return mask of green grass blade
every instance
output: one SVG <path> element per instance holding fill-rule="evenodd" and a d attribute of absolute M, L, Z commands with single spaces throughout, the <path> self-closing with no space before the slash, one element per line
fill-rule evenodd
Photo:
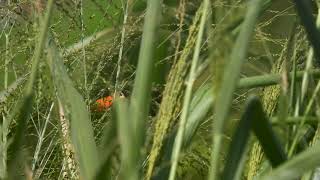
<path fill-rule="evenodd" d="M 222 177 L 222 179 L 227 180 L 233 180 L 235 176 L 241 159 L 245 151 L 245 148 L 248 142 L 249 137 L 252 126 L 252 121 L 258 117 L 253 117 L 257 114 L 254 113 L 255 109 L 254 105 L 253 100 L 252 98 L 249 98 L 244 112 L 241 118 L 237 128 L 232 138 L 232 140 L 227 157 L 227 159 Z"/>
<path fill-rule="evenodd" d="M 215 106 L 215 118 L 214 122 L 213 143 L 213 148 L 211 164 L 211 170 L 209 174 L 209 179 L 217 179 L 218 175 L 219 159 L 224 128 L 228 115 L 230 109 L 234 91 L 235 91 L 240 75 L 240 71 L 242 65 L 246 59 L 246 56 L 249 45 L 249 42 L 252 36 L 256 22 L 262 7 L 263 0 L 251 0 L 248 5 L 248 10 L 239 35 L 232 50 L 231 56 L 227 66 L 224 73 L 220 91 L 218 94 L 217 99 Z"/>
<path fill-rule="evenodd" d="M 313 147 L 310 148 L 289 160 L 276 169 L 275 169 L 269 174 L 262 177 L 261 180 L 272 180 L 276 179 L 287 180 L 297 179 L 305 173 L 319 166 L 320 166 L 320 155 L 319 157 L 320 149 L 320 144 L 318 144 Z"/>
<path fill-rule="evenodd" d="M 103 134 L 99 141 L 99 148 L 98 146 L 99 152 L 99 156 L 101 160 L 101 161 L 94 179 L 99 180 L 107 180 L 112 179 L 111 168 L 112 168 L 112 164 L 111 158 L 113 154 L 118 146 L 117 131 L 117 126 L 116 117 L 117 117 L 116 113 L 112 108 L 112 118 L 106 125 L 103 129 Z"/>
<path fill-rule="evenodd" d="M 87 179 L 89 180 L 93 178 L 95 174 L 97 169 L 97 165 L 99 164 L 98 153 L 93 134 L 93 130 L 89 115 L 83 98 L 74 87 L 72 82 L 68 75 L 60 55 L 53 41 L 50 41 L 48 49 L 48 62 L 57 92 L 58 99 L 60 100 L 63 108 L 65 112 L 66 119 L 70 121 L 72 142 L 75 148 L 76 155 L 79 162 L 80 170 L 80 174 L 83 179 Z"/>
<path fill-rule="evenodd" d="M 269 86 L 279 84 L 281 81 L 281 75 L 279 74 L 268 74 L 266 75 L 261 75 L 243 78 L 241 79 L 240 80 L 237 86 L 240 89 L 252 88 Z M 315 78 L 319 78 L 320 76 L 320 70 L 314 69 L 307 72 Z M 296 80 L 302 80 L 303 76 L 303 74 L 307 71 L 297 71 L 296 76 Z M 290 72 L 288 76 L 289 80 L 291 80 L 293 72 Z"/>
<path fill-rule="evenodd" d="M 135 174 L 135 171 L 140 168 L 139 167 L 133 160 L 131 157 L 139 152 L 138 151 L 135 147 L 136 143 L 134 138 L 134 132 L 132 128 L 132 124 L 133 124 L 130 120 L 128 112 L 128 104 L 125 99 L 118 99 L 115 104 L 116 110 L 117 119 L 118 127 L 118 136 L 121 149 L 121 171 L 120 173 L 121 179 L 135 179 L 135 177 L 129 177 L 133 174 Z"/>
<path fill-rule="evenodd" d="M 184 143 L 184 147 L 188 147 L 192 141 L 192 138 L 195 134 L 200 124 L 205 118 L 210 110 L 212 109 L 212 105 L 214 101 L 214 97 L 212 97 L 212 91 L 210 88 L 209 84 L 200 87 L 194 94 L 193 98 L 191 102 L 190 109 L 187 122 L 186 124 L 186 128 L 183 141 Z"/>
<path fill-rule="evenodd" d="M 260 101 L 257 96 L 253 96 L 248 99 L 244 114 L 242 116 L 237 129 L 233 136 L 229 151 L 227 160 L 222 178 L 223 179 L 230 180 L 234 179 L 241 159 L 245 151 L 245 147 L 247 143 L 249 138 L 249 134 L 251 130 L 254 132 L 263 148 L 264 152 L 271 163 L 274 167 L 278 166 L 286 160 L 286 156 L 280 144 L 278 139 L 272 129 L 271 125 L 268 120 L 263 110 L 262 105 Z"/>
<path fill-rule="evenodd" d="M 136 139 L 135 149 L 137 153 L 131 156 L 133 164 L 139 164 L 140 159 L 140 150 L 144 143 L 145 133 L 145 124 L 148 115 L 150 102 L 152 80 L 152 76 L 155 62 L 153 56 L 155 45 L 156 33 L 158 29 L 158 25 L 160 21 L 161 1 L 148 1 L 143 30 L 142 39 L 139 55 L 139 57 L 134 85 L 130 103 L 130 118 L 133 123 L 134 136 L 130 138 Z M 131 179 L 139 179 L 140 175 L 138 166 L 136 166 L 136 172 L 133 174 L 126 174 Z"/>
<path fill-rule="evenodd" d="M 265 154 L 271 163 L 273 167 L 279 166 L 282 163 L 287 159 L 286 155 L 279 141 L 279 140 L 274 132 L 270 123 L 263 110 L 262 104 L 258 98 L 259 97 L 253 97 L 251 101 L 252 101 L 252 105 L 251 108 L 253 108 L 251 116 L 255 119 L 252 119 L 252 126 L 253 130 L 263 149 Z"/>

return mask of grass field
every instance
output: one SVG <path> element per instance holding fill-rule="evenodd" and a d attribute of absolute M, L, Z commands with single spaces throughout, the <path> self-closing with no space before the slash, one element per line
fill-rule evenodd
<path fill-rule="evenodd" d="M 251 180 L 292 179 L 315 180 L 320 178 L 319 112 L 320 68 L 320 15 L 320 2 L 308 0 L 279 1 L 271 0 L 109 0 L 29 0 L 13 1 L 0 1 L 0 179 L 79 179 L 83 180 L 100 179 L 148 180 L 177 179 Z"/>

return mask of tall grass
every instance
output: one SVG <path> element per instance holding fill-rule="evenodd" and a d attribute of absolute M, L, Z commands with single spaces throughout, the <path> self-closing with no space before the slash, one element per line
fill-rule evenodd
<path fill-rule="evenodd" d="M 262 1 L 258 0 L 252 0 L 249 5 L 248 10 L 241 28 L 239 35 L 233 48 L 227 66 L 223 75 L 222 83 L 215 104 L 215 116 L 213 137 L 213 141 L 212 164 L 212 169 L 209 175 L 209 179 L 215 179 L 218 177 L 219 167 L 219 160 L 221 148 L 223 134 L 226 123 L 230 109 L 233 96 L 239 77 L 242 65 L 246 59 L 246 55 L 248 50 L 250 37 L 251 37 L 260 11 L 262 7 Z"/>
<path fill-rule="evenodd" d="M 318 60 L 320 36 L 311 10 L 313 5 L 307 1 L 294 0 L 295 10 L 283 2 L 257 0 L 243 1 L 213 1 L 205 0 L 161 1 L 117 0 L 108 2 L 102 1 L 57 2 L 48 0 L 46 6 L 39 1 L 33 4 L 23 3 L 3 4 L 5 21 L 1 22 L 0 45 L 1 57 L 4 61 L 0 66 L 0 71 L 3 75 L 3 89 L 0 93 L 1 122 L 0 179 L 128 179 L 133 180 L 144 179 L 251 179 L 246 174 L 251 171 L 256 179 L 304 179 L 319 178 L 313 170 L 319 167 L 319 124 L 318 101 L 320 85 L 319 81 L 320 73 Z M 288 26 L 281 27 L 281 32 L 272 28 L 273 23 L 280 26 L 275 19 L 286 14 L 298 16 L 302 26 L 297 27 L 291 18 L 288 22 L 300 33 L 291 35 L 286 33 Z M 266 87 L 278 87 L 265 102 L 259 94 L 266 93 Z M 247 153 L 252 144 L 261 146 L 262 152 Z M 263 156 L 253 171 L 249 160 Z M 280 74 L 269 73 L 271 66 L 279 68 Z M 113 97 L 112 102 L 99 103 L 107 96 Z M 35 21 L 42 9 L 46 13 L 39 18 L 39 27 Z M 286 9 L 275 10 L 276 3 Z M 26 64 L 19 68 L 18 59 Z M 281 51 L 281 62 L 275 60 Z M 296 106 L 290 109 L 289 104 Z"/>

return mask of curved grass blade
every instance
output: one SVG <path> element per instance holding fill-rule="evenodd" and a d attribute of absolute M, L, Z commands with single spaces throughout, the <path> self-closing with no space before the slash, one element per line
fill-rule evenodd
<path fill-rule="evenodd" d="M 213 143 L 213 149 L 211 157 L 211 170 L 209 174 L 209 179 L 216 179 L 218 176 L 219 159 L 220 155 L 224 127 L 226 123 L 231 105 L 233 94 L 236 89 L 237 85 L 240 75 L 241 65 L 245 62 L 247 51 L 249 46 L 249 42 L 252 36 L 257 19 L 262 8 L 263 0 L 251 0 L 248 5 L 248 10 L 239 35 L 232 50 L 232 51 L 229 63 L 225 69 L 221 86 L 220 91 L 218 94 L 214 113 L 216 117 L 214 122 Z"/>
<path fill-rule="evenodd" d="M 50 68 L 53 79 L 57 92 L 57 96 L 61 103 L 65 113 L 66 119 L 70 121 L 72 142 L 74 146 L 76 155 L 79 162 L 80 170 L 80 174 L 83 179 L 87 179 L 89 180 L 93 178 L 96 172 L 99 161 L 97 148 L 94 139 L 92 126 L 86 106 L 83 98 L 74 87 L 72 82 L 67 73 L 65 66 L 63 65 L 61 57 L 53 41 L 50 40 L 48 50 L 48 64 Z"/>
<path fill-rule="evenodd" d="M 191 102 L 188 118 L 184 135 L 184 139 L 183 141 L 184 147 L 188 147 L 192 141 L 192 139 L 196 132 L 200 124 L 205 118 L 210 110 L 214 101 L 214 97 L 212 97 L 212 89 L 211 89 L 209 84 L 200 87 L 194 94 L 194 96 Z"/>
<path fill-rule="evenodd" d="M 262 105 L 258 97 L 253 96 L 248 99 L 244 114 L 242 116 L 237 129 L 233 136 L 231 145 L 230 146 L 227 160 L 222 178 L 223 179 L 230 180 L 234 179 L 235 174 L 237 171 L 239 163 L 245 151 L 245 147 L 247 144 L 251 130 L 253 131 L 261 144 L 266 155 L 273 167 L 277 167 L 287 159 L 285 154 L 280 144 L 278 139 L 272 129 L 271 125 L 268 120 L 263 110 Z"/>
<path fill-rule="evenodd" d="M 250 133 L 252 126 L 252 120 L 257 119 L 250 116 L 254 115 L 256 114 L 251 112 L 256 110 L 255 109 L 254 105 L 253 107 L 254 104 L 252 99 L 249 99 L 246 106 L 244 113 L 241 118 L 239 122 L 238 126 L 232 138 L 232 140 L 231 144 L 229 148 L 229 152 L 227 156 L 227 159 L 222 177 L 222 179 L 228 180 L 232 180 L 235 176 L 241 159 L 245 151 L 245 146 L 247 145 L 249 138 Z"/>
<path fill-rule="evenodd" d="M 273 167 L 277 167 L 287 159 L 286 155 L 278 139 L 272 129 L 272 127 L 266 115 L 263 110 L 262 104 L 258 97 L 253 97 L 251 101 L 252 101 L 252 107 L 254 110 L 252 115 L 251 116 L 258 119 L 254 120 L 252 118 L 252 128 L 263 149 L 265 154 L 271 163 Z"/>

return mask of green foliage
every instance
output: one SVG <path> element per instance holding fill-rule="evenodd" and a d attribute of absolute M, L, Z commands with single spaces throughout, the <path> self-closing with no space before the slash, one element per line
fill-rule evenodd
<path fill-rule="evenodd" d="M 80 174 L 82 178 L 88 179 L 92 179 L 95 175 L 98 163 L 98 153 L 96 145 L 94 140 L 93 131 L 90 119 L 86 107 L 85 103 L 82 97 L 73 86 L 72 82 L 68 76 L 67 72 L 61 60 L 60 55 L 55 46 L 54 42 L 49 41 L 48 54 L 48 64 L 51 70 L 51 73 L 53 77 L 53 81 L 57 90 L 57 98 L 61 109 L 60 116 L 65 116 L 60 119 L 62 122 L 65 117 L 65 121 L 70 121 L 72 142 L 75 148 L 76 155 L 79 162 L 80 170 Z"/>
<path fill-rule="evenodd" d="M 314 175 L 314 169 L 319 168 L 319 123 L 318 98 L 320 70 L 318 60 L 319 52 L 319 17 L 316 22 L 312 16 L 319 3 L 294 0 L 295 11 L 290 1 L 186 0 L 172 1 L 132 0 L 38 1 L 0 1 L 0 126 L 0 179 L 172 179 L 301 179 L 311 179 Z M 107 95 L 112 101 L 101 103 Z M 255 136 L 250 139 L 251 131 Z"/>

